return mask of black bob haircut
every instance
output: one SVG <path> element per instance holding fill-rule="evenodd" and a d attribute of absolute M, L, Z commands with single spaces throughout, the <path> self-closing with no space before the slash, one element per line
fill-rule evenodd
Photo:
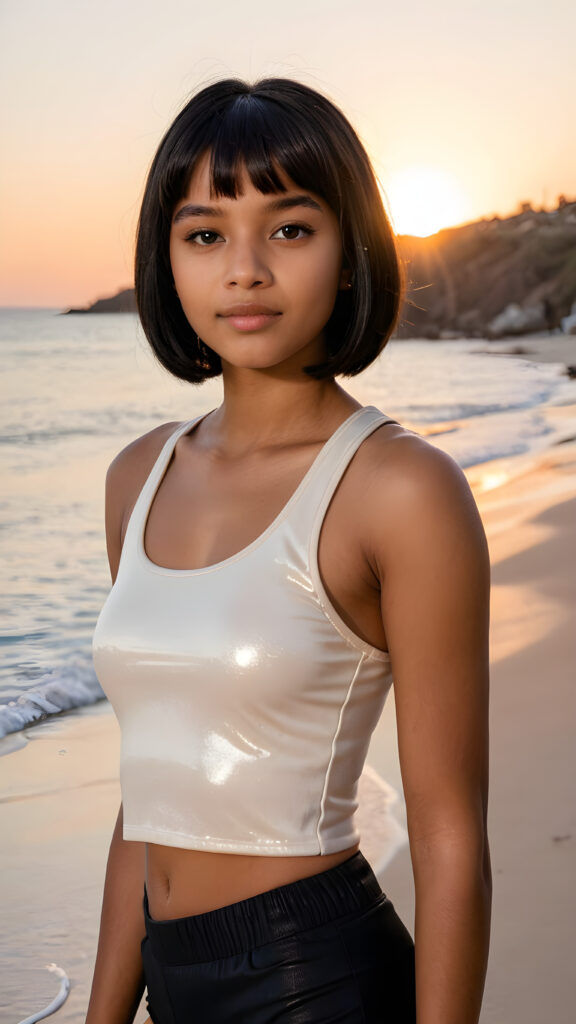
<path fill-rule="evenodd" d="M 343 266 L 351 270 L 352 288 L 339 291 L 332 313 L 324 329 L 327 356 L 324 362 L 303 368 L 309 375 L 321 380 L 340 375 L 352 377 L 370 365 L 384 348 L 397 323 L 404 289 L 404 278 L 394 236 L 368 155 L 350 123 L 334 104 L 318 92 L 292 79 L 266 78 L 251 84 L 233 78 L 216 82 L 197 93 L 178 114 L 161 141 L 148 173 L 137 229 L 135 268 L 136 302 L 143 330 L 159 362 L 176 377 L 196 384 L 221 373 L 221 358 L 198 339 L 183 311 L 174 286 L 169 253 L 171 221 L 176 204 L 185 197 L 194 168 L 206 153 L 210 153 L 211 188 L 214 196 L 237 198 L 239 171 L 244 166 L 255 188 L 264 194 L 286 191 L 276 169 L 280 168 L 298 187 L 312 191 L 327 202 L 339 219 L 343 248 Z"/>

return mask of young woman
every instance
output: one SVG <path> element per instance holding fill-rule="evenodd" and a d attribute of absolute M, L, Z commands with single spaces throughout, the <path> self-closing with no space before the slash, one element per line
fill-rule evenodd
<path fill-rule="evenodd" d="M 160 144 L 149 174 L 139 221 L 136 258 L 136 293 L 143 329 L 161 364 L 180 379 L 196 384 L 222 374 L 222 405 L 190 421 L 163 424 L 121 450 L 107 472 L 105 527 L 113 584 L 94 633 L 95 668 L 120 721 L 122 799 L 107 866 L 98 951 L 86 1024 L 130 1024 L 145 988 L 152 1024 L 329 1024 L 405 1024 L 477 1024 L 488 948 L 491 881 L 486 831 L 489 563 L 485 534 L 466 477 L 451 458 L 373 406 L 362 407 L 334 378 L 357 375 L 381 353 L 397 322 L 403 282 L 393 236 L 367 155 L 350 124 L 328 99 L 295 81 L 270 79 L 253 84 L 224 80 L 200 91 L 179 114 Z M 416 899 L 415 944 L 362 853 L 354 822 L 357 788 L 369 741 L 393 679 Z"/>

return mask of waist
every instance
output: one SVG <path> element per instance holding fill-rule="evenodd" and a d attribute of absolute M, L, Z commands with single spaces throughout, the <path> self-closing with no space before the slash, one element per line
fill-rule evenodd
<path fill-rule="evenodd" d="M 328 854 L 278 857 L 214 852 L 202 850 L 192 850 L 146 843 L 146 887 L 149 903 L 150 918 L 162 921 L 208 912 L 238 901 L 247 899 L 276 887 L 289 884 L 337 866 L 358 851 L 359 843 L 342 850 Z"/>
<path fill-rule="evenodd" d="M 225 905 L 211 912 L 160 921 L 152 918 L 146 886 L 143 904 L 147 938 L 156 957 L 163 963 L 181 963 L 182 943 L 185 942 L 187 963 L 230 956 L 309 928 L 315 928 L 387 900 L 373 871 L 360 850 L 328 870 L 322 863 L 316 873 L 278 887 L 271 888 L 246 899 Z"/>

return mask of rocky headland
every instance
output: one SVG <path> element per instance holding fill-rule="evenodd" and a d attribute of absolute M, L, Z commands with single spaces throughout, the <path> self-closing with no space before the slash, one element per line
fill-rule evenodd
<path fill-rule="evenodd" d="M 462 336 L 496 338 L 548 330 L 576 331 L 576 262 L 576 203 L 560 197 L 557 209 L 535 211 L 527 202 L 518 214 L 505 218 L 494 217 L 443 230 L 429 237 L 402 236 L 398 239 L 404 262 L 407 282 L 407 297 L 397 335 L 401 337 L 449 338 Z"/>
<path fill-rule="evenodd" d="M 86 307 L 76 308 L 72 307 L 63 311 L 64 315 L 73 314 L 104 313 L 133 313 L 137 311 L 135 297 L 135 293 L 133 288 L 130 288 L 121 290 L 112 296 L 99 299 L 92 304 Z"/>

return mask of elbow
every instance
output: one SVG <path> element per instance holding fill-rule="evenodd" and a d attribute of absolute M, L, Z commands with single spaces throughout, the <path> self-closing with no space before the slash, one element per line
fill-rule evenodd
<path fill-rule="evenodd" d="M 490 850 L 486 832 L 461 834 L 452 832 L 419 839 L 411 844 L 411 856 L 416 888 L 427 888 L 434 882 L 467 888 L 472 886 L 483 891 L 485 898 L 490 902 L 492 894 L 492 876 Z"/>

